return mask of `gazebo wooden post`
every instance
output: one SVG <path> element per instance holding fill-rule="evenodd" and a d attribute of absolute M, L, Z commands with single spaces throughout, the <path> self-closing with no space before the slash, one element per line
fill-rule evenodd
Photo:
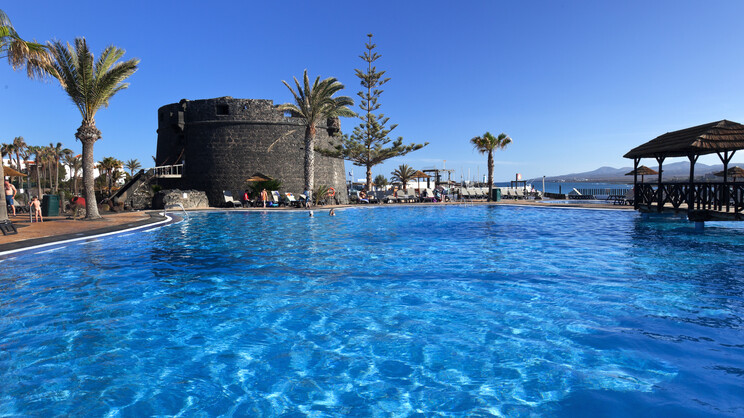
<path fill-rule="evenodd" d="M 730 156 L 728 151 L 724 151 L 723 155 L 718 151 L 717 154 L 721 160 L 723 164 L 723 191 L 721 194 L 721 198 L 725 203 L 726 208 L 726 212 L 728 212 L 730 203 L 729 194 L 728 178 L 727 177 L 728 165 L 735 153 L 735 150 L 730 153 Z M 722 208 L 723 204 L 719 202 L 719 207 Z"/>
<path fill-rule="evenodd" d="M 664 156 L 656 156 L 656 159 L 659 165 L 658 178 L 657 195 L 658 193 L 658 205 L 657 210 L 660 214 L 662 212 L 664 200 L 663 197 L 662 174 L 663 170 L 662 169 L 662 165 L 665 158 Z"/>
<path fill-rule="evenodd" d="M 634 158 L 634 185 L 633 183 L 634 191 L 634 209 L 638 209 L 639 205 L 639 199 L 640 191 L 638 185 L 637 179 L 638 175 L 637 170 L 638 172 L 638 167 L 640 162 L 640 158 Z"/>
<path fill-rule="evenodd" d="M 690 162 L 690 176 L 689 180 L 688 201 L 688 212 L 694 210 L 695 200 L 694 177 L 694 168 L 699 155 L 688 154 L 688 158 Z"/>

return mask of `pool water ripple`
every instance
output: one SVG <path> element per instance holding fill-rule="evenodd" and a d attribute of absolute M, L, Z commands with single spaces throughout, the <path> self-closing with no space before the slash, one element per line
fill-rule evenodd
<path fill-rule="evenodd" d="M 429 207 L 340 210 L 335 218 L 318 211 L 313 219 L 302 213 L 203 213 L 161 229 L 73 245 L 50 253 L 20 256 L 4 261 L 0 292 L 0 415 L 89 415 L 384 416 L 449 415 L 453 416 L 700 415 L 742 415 L 744 402 L 744 346 L 742 342 L 744 229 L 736 225 L 709 226 L 702 235 L 683 222 L 641 222 L 635 213 L 510 207 Z"/>

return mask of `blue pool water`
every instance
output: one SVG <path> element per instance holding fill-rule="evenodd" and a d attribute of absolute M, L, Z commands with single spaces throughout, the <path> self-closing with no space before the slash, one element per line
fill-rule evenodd
<path fill-rule="evenodd" d="M 324 211 L 309 219 L 305 213 L 201 213 L 174 225 L 4 260 L 0 277 L 0 416 L 149 416 L 154 415 L 219 416 L 744 416 L 744 259 L 744 230 L 737 224 L 709 224 L 701 235 L 682 222 L 643 222 L 632 212 L 497 206 L 349 208 L 330 218 Z"/>

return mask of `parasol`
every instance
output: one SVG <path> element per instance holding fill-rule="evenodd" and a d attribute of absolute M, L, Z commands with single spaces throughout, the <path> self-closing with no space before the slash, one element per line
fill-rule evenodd
<path fill-rule="evenodd" d="M 4 174 L 5 176 L 12 177 L 27 177 L 27 175 L 20 172 L 12 168 L 7 166 L 3 166 Z"/>
<path fill-rule="evenodd" d="M 737 166 L 734 166 L 725 171 L 717 172 L 719 173 L 714 173 L 714 175 L 720 177 L 724 177 L 724 173 L 725 175 L 733 177 L 733 181 L 735 182 L 737 177 L 744 177 L 744 169 L 741 168 Z"/>
<path fill-rule="evenodd" d="M 640 165 L 636 170 L 633 170 L 625 174 L 626 176 L 629 175 L 633 175 L 637 174 L 641 176 L 642 178 L 642 184 L 644 181 L 644 176 L 647 175 L 656 175 L 660 174 L 656 171 L 644 165 Z"/>

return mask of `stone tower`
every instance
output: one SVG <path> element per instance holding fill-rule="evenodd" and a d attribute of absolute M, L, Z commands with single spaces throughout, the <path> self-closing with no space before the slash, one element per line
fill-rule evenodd
<path fill-rule="evenodd" d="M 237 99 L 229 97 L 190 101 L 185 99 L 162 107 L 158 110 L 158 137 L 156 161 L 158 166 L 184 163 L 183 178 L 160 181 L 168 188 L 195 189 L 205 191 L 211 206 L 218 206 L 222 203 L 223 190 L 231 190 L 234 196 L 240 196 L 247 185 L 246 179 L 258 172 L 282 182 L 282 191 L 302 193 L 304 184 L 304 120 L 278 110 L 271 100 Z M 326 157 L 316 153 L 315 162 L 315 184 L 331 186 L 336 189 L 336 197 L 339 203 L 348 203 L 344 164 L 343 160 Z M 325 124 L 318 125 L 316 143 L 326 145 L 332 140 L 332 135 L 339 130 L 338 120 L 330 120 Z"/>

